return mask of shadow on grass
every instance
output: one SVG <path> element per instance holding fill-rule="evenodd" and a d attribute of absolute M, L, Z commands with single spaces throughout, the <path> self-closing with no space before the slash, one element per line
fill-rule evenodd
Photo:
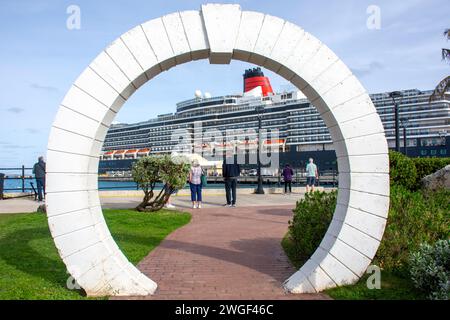
<path fill-rule="evenodd" d="M 60 258 L 54 245 L 49 231 L 47 227 L 40 227 L 38 228 L 29 228 L 11 232 L 0 239 L 0 258 L 7 264 L 17 270 L 32 276 L 43 279 L 57 286 L 67 290 L 66 284 L 69 275 L 66 271 L 66 267 Z"/>

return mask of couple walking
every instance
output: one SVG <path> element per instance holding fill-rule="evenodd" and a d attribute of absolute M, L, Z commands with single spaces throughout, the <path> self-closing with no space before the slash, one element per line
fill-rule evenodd
<path fill-rule="evenodd" d="M 319 176 L 318 175 L 318 170 L 316 164 L 314 164 L 314 159 L 310 158 L 305 170 L 306 176 L 306 192 L 314 192 L 314 188 Z M 289 195 L 292 191 L 292 182 L 294 174 L 292 167 L 287 163 L 282 172 L 284 183 L 284 191 L 286 195 L 289 189 Z"/>
<path fill-rule="evenodd" d="M 189 182 L 191 194 L 192 208 L 202 208 L 202 188 L 206 183 L 206 176 L 203 171 L 198 161 L 194 160 L 192 163 L 191 169 L 189 175 Z M 240 174 L 240 165 L 233 163 L 229 164 L 224 162 L 222 166 L 222 171 L 225 183 L 226 197 L 227 202 L 224 206 L 231 207 L 236 207 L 237 191 L 236 193 L 237 185 L 237 180 Z"/>

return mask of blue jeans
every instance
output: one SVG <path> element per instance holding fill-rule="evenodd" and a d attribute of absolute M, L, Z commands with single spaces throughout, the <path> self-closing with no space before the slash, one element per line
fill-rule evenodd
<path fill-rule="evenodd" d="M 43 192 L 45 195 L 45 178 L 36 178 L 36 180 L 38 196 L 39 201 L 42 201 L 43 199 Z"/>
<path fill-rule="evenodd" d="M 196 201 L 201 202 L 202 200 L 202 184 L 194 184 L 190 183 L 191 197 L 191 201 Z"/>

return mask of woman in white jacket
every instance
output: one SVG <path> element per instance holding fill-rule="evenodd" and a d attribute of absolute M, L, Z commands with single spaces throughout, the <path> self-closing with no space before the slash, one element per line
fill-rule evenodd
<path fill-rule="evenodd" d="M 192 208 L 201 208 L 202 206 L 202 179 L 201 181 L 202 173 L 202 169 L 198 161 L 194 160 L 192 163 L 191 169 L 189 175 L 189 181 L 191 193 Z"/>

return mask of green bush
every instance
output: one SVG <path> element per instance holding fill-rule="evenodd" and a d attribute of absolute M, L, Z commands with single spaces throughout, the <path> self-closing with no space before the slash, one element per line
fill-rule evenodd
<path fill-rule="evenodd" d="M 390 151 L 389 155 L 390 165 L 390 179 L 391 185 L 400 185 L 405 187 L 409 189 L 415 189 L 417 180 L 417 173 L 416 168 L 412 159 L 398 152 Z"/>
<path fill-rule="evenodd" d="M 433 246 L 426 244 L 421 245 L 418 251 L 411 254 L 410 265 L 410 272 L 411 278 L 416 288 L 424 292 L 431 299 L 447 300 L 450 299 L 450 240 L 442 240 L 435 243 Z"/>
<path fill-rule="evenodd" d="M 416 189 L 420 188 L 421 184 L 421 179 L 428 175 L 432 174 L 450 164 L 450 158 L 414 158 L 412 159 L 416 168 L 417 175 L 416 176 L 416 180 L 415 187 Z"/>
<path fill-rule="evenodd" d="M 448 200 L 450 197 L 450 191 L 443 190 L 438 192 L 428 193 L 421 191 L 412 191 L 402 186 L 395 185 L 391 187 L 390 206 L 389 214 L 387 224 L 383 238 L 375 258 L 375 262 L 382 268 L 390 270 L 404 270 L 408 263 L 410 253 L 418 249 L 421 243 L 434 243 L 440 239 L 444 239 L 448 238 L 450 225 L 450 204 Z"/>
<path fill-rule="evenodd" d="M 412 190 L 417 190 L 421 188 L 421 179 L 428 175 L 432 174 L 450 164 L 450 158 L 410 158 L 398 152 L 390 151 L 389 155 L 390 163 L 390 177 L 391 185 L 400 185 Z"/>
<path fill-rule="evenodd" d="M 292 255 L 299 264 L 303 264 L 312 254 L 316 250 L 324 236 L 328 227 L 331 222 L 336 204 L 337 191 L 331 192 L 319 192 L 307 193 L 304 199 L 298 201 L 295 209 L 293 210 L 294 214 L 293 218 L 289 223 L 288 239 L 292 244 Z"/>
<path fill-rule="evenodd" d="M 144 157 L 133 164 L 132 173 L 133 180 L 137 183 L 138 187 L 142 189 L 144 193 L 143 201 L 136 207 L 136 211 L 147 211 L 152 212 L 160 210 L 168 200 L 170 196 L 175 189 L 181 189 L 186 183 L 190 168 L 189 160 L 183 156 L 173 157 L 166 155 L 162 156 L 156 155 Z M 164 182 L 164 189 L 155 192 L 155 188 L 158 182 Z"/>
<path fill-rule="evenodd" d="M 407 267 L 410 253 L 418 249 L 421 243 L 434 243 L 441 239 L 448 239 L 450 231 L 450 191 L 446 190 L 430 193 L 422 191 L 412 191 L 402 186 L 393 185 L 391 189 L 391 201 L 387 224 L 384 235 L 374 261 L 379 266 L 390 271 L 405 271 Z M 296 265 L 300 265 L 308 259 L 320 243 L 331 221 L 336 202 L 336 192 L 329 193 L 317 192 L 312 194 L 307 194 L 305 198 L 297 203 L 292 221 L 289 222 L 289 231 L 283 245 L 284 248 L 289 248 L 288 254 Z"/>

